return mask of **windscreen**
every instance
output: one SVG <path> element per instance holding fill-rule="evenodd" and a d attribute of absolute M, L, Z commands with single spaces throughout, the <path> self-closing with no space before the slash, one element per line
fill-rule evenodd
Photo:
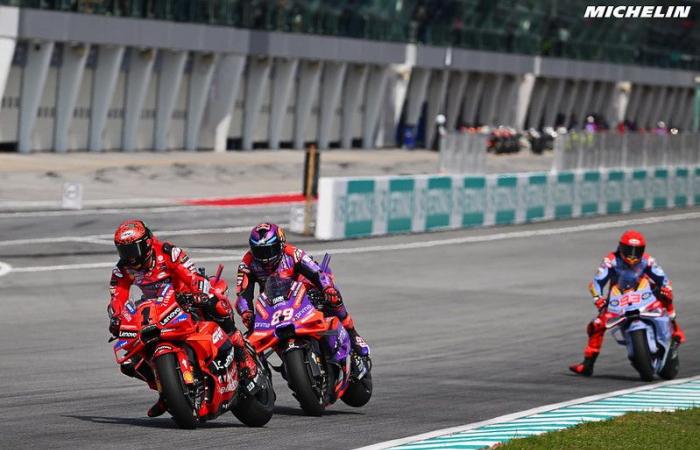
<path fill-rule="evenodd" d="M 283 297 L 286 299 L 293 283 L 293 279 L 286 277 L 282 277 L 276 274 L 272 274 L 274 275 L 269 276 L 265 283 L 264 292 L 268 299 L 272 300 L 278 297 Z"/>
<path fill-rule="evenodd" d="M 618 281 L 618 285 L 619 289 L 623 292 L 630 290 L 636 290 L 640 280 L 640 275 L 633 270 L 626 269 L 621 271 L 619 277 Z"/>

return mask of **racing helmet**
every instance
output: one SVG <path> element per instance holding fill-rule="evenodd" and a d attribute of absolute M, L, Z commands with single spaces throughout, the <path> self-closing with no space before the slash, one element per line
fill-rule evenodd
<path fill-rule="evenodd" d="M 645 247 L 646 243 L 645 238 L 642 233 L 636 230 L 631 229 L 624 232 L 620 238 L 618 249 L 618 252 L 623 261 L 629 265 L 634 265 L 640 262 L 645 251 Z"/>
<path fill-rule="evenodd" d="M 284 232 L 278 225 L 269 223 L 261 223 L 253 228 L 250 234 L 249 241 L 250 250 L 255 260 L 261 263 L 265 268 L 270 269 L 275 268 L 281 259 L 284 244 L 286 240 Z"/>
<path fill-rule="evenodd" d="M 152 234 L 149 228 L 140 220 L 128 220 L 119 225 L 115 232 L 114 241 L 116 247 L 120 258 L 120 262 L 128 267 L 135 269 L 140 269 L 149 264 L 153 255 L 152 240 Z"/>

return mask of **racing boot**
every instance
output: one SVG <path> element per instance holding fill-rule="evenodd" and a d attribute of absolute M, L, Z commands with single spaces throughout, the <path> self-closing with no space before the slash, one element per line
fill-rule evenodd
<path fill-rule="evenodd" d="M 348 313 L 345 318 L 341 322 L 343 326 L 347 331 L 350 337 L 352 349 L 357 355 L 362 357 L 369 356 L 370 352 L 370 349 L 368 345 L 355 329 L 354 322 L 351 316 Z"/>
<path fill-rule="evenodd" d="M 571 365 L 569 368 L 573 373 L 585 376 L 591 376 L 593 373 L 594 364 L 598 356 L 598 352 L 591 355 L 592 356 L 585 357 L 582 363 Z"/>
<path fill-rule="evenodd" d="M 255 360 L 246 347 L 246 342 L 239 330 L 235 330 L 231 336 L 231 341 L 234 346 L 234 358 L 241 378 L 245 380 L 244 385 L 253 380 L 254 380 L 257 374 L 257 365 Z"/>
<path fill-rule="evenodd" d="M 677 322 L 677 321 L 678 320 L 674 319 L 670 322 L 672 322 L 673 328 L 672 339 L 679 343 L 680 344 L 685 342 L 686 340 L 685 332 L 684 331 Z"/>
<path fill-rule="evenodd" d="M 159 397 L 157 401 L 147 412 L 148 417 L 156 417 L 160 416 L 166 412 L 167 408 L 164 401 L 162 397 Z"/>

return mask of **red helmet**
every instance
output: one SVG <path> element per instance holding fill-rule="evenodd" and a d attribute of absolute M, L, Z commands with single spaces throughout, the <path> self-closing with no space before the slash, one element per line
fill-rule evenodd
<path fill-rule="evenodd" d="M 138 270 L 148 263 L 153 254 L 152 243 L 152 234 L 149 228 L 140 220 L 128 220 L 119 225 L 115 232 L 114 241 L 116 247 L 122 263 L 127 266 Z"/>
<path fill-rule="evenodd" d="M 645 247 L 646 243 L 644 235 L 640 232 L 636 230 L 631 229 L 624 232 L 620 238 L 618 249 L 618 251 L 621 257 L 627 264 L 632 265 L 637 264 L 641 259 L 645 251 Z"/>

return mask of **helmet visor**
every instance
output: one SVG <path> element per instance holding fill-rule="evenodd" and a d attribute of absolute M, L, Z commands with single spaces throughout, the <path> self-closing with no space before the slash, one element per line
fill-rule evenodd
<path fill-rule="evenodd" d="M 640 260 L 644 254 L 645 246 L 632 246 L 624 244 L 620 244 L 620 253 L 625 259 L 634 260 Z"/>
<path fill-rule="evenodd" d="M 122 262 L 130 266 L 136 267 L 145 263 L 150 255 L 150 249 L 147 240 L 143 239 L 129 244 L 117 245 L 117 251 Z"/>
<path fill-rule="evenodd" d="M 265 262 L 276 259 L 280 256 L 281 250 L 281 244 L 278 239 L 276 242 L 270 244 L 264 245 L 252 245 L 251 248 L 252 253 L 255 258 L 260 261 Z"/>

